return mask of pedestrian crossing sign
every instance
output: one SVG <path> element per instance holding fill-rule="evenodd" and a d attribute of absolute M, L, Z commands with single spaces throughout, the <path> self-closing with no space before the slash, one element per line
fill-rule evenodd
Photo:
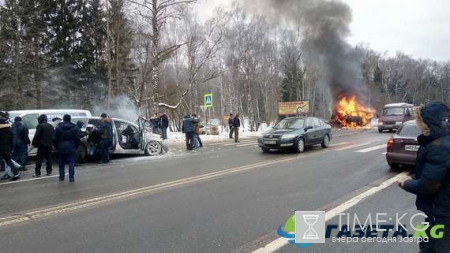
<path fill-rule="evenodd" d="M 204 96 L 204 104 L 205 108 L 208 108 L 213 107 L 213 94 L 211 93 L 206 93 Z"/>

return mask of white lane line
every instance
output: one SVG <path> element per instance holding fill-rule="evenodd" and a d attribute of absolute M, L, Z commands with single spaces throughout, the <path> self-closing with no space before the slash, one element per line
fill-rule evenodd
<path fill-rule="evenodd" d="M 391 178 L 377 186 L 370 189 L 349 200 L 330 210 L 325 213 L 325 221 L 329 221 L 335 217 L 340 213 L 344 212 L 351 208 L 355 206 L 363 200 L 388 187 L 406 175 L 407 175 L 407 172 L 403 172 Z M 275 240 L 263 247 L 253 252 L 254 253 L 272 253 L 280 249 L 288 244 L 288 240 L 284 238 L 280 238 Z"/>
<path fill-rule="evenodd" d="M 250 143 L 248 144 L 243 144 L 235 145 L 238 147 L 253 146 L 259 146 L 255 143 Z"/>
<path fill-rule="evenodd" d="M 380 145 L 379 145 L 372 147 L 356 151 L 355 152 L 361 153 L 365 153 L 376 150 L 384 148 L 386 148 L 386 144 L 382 144 Z"/>
<path fill-rule="evenodd" d="M 5 185 L 14 184 L 24 182 L 26 182 L 38 180 L 43 180 L 45 179 L 59 177 L 59 173 L 58 175 L 44 176 L 39 177 L 35 178 L 25 179 L 20 179 L 16 181 L 12 181 L 1 183 L 0 182 L 0 186 Z M 66 173 L 65 176 L 68 176 L 68 173 Z M 20 173 L 18 174 L 22 177 L 20 174 Z"/>
<path fill-rule="evenodd" d="M 340 143 L 336 143 L 330 144 L 330 147 L 340 146 L 350 144 L 350 142 L 338 142 Z"/>
<path fill-rule="evenodd" d="M 386 155 L 387 153 L 388 152 L 384 152 L 383 154 L 382 152 L 382 155 Z"/>
<path fill-rule="evenodd" d="M 364 143 L 358 144 L 354 144 L 349 146 L 338 149 L 335 150 L 341 151 L 345 150 L 359 147 L 364 146 L 371 144 L 371 142 L 366 142 Z"/>
<path fill-rule="evenodd" d="M 259 168 L 263 168 L 270 165 L 301 159 L 315 155 L 313 152 L 312 154 L 288 158 L 278 159 L 270 161 L 264 162 L 232 168 L 220 171 L 173 181 L 126 191 L 79 201 L 71 203 L 64 204 L 35 211 L 27 212 L 23 214 L 19 214 L 6 217 L 0 218 L 0 227 L 12 224 L 28 221 L 35 219 L 46 217 L 57 214 L 60 214 L 85 208 L 92 207 L 105 203 L 129 199 L 130 197 L 139 196 L 174 187 L 212 179 L 219 177 L 240 173 L 242 172 Z"/>

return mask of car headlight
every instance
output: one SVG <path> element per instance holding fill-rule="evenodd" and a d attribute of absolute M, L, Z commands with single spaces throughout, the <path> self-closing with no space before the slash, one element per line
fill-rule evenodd
<path fill-rule="evenodd" d="M 402 122 L 396 122 L 396 125 L 400 125 L 404 123 Z"/>
<path fill-rule="evenodd" d="M 284 134 L 286 135 L 282 135 L 281 139 L 292 139 L 296 137 L 296 135 L 294 134 Z"/>

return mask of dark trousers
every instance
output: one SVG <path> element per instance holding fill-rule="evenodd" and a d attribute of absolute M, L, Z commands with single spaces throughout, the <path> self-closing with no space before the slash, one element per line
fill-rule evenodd
<path fill-rule="evenodd" d="M 234 132 L 235 136 L 235 142 L 238 142 L 239 140 L 239 127 L 233 127 Z"/>
<path fill-rule="evenodd" d="M 163 140 L 169 139 L 167 137 L 167 127 L 163 127 L 161 128 L 162 136 Z"/>
<path fill-rule="evenodd" d="M 74 178 L 75 172 L 75 154 L 73 153 L 59 153 L 59 175 L 60 179 L 64 179 L 65 177 L 65 165 L 68 164 L 69 166 L 69 178 Z"/>
<path fill-rule="evenodd" d="M 233 126 L 230 125 L 229 128 L 230 132 L 229 133 L 229 138 L 232 139 L 233 137 L 233 133 L 234 131 Z"/>
<path fill-rule="evenodd" d="M 11 160 L 11 154 L 0 154 L 0 160 L 4 160 L 6 164 L 10 167 L 13 174 L 15 176 L 19 174 L 18 168 L 15 167 Z"/>
<path fill-rule="evenodd" d="M 39 147 L 37 152 L 36 161 L 35 174 L 37 175 L 41 175 L 41 169 L 44 158 L 46 161 L 46 168 L 47 174 L 51 174 L 52 170 L 52 147 Z"/>
<path fill-rule="evenodd" d="M 100 143 L 101 155 L 101 159 L 103 163 L 108 163 L 110 160 L 109 152 L 109 148 L 111 145 L 111 141 L 107 139 L 102 139 Z"/>
<path fill-rule="evenodd" d="M 420 249 L 420 253 L 450 253 L 450 217 L 433 217 L 429 215 L 425 220 L 425 221 L 430 223 L 426 232 L 429 238 L 429 242 L 421 242 L 419 245 Z M 437 224 L 444 225 L 445 227 L 443 230 L 443 238 L 437 239 L 431 238 L 430 233 L 431 228 Z M 441 232 L 439 229 L 437 232 Z"/>
<path fill-rule="evenodd" d="M 192 150 L 193 148 L 193 139 L 194 133 L 185 133 L 186 139 L 186 146 L 187 150 Z"/>
<path fill-rule="evenodd" d="M 24 144 L 16 144 L 14 148 L 13 157 L 13 159 L 17 162 L 23 167 L 25 167 L 27 163 L 27 159 L 28 145 Z"/>
<path fill-rule="evenodd" d="M 199 147 L 203 147 L 203 145 L 199 134 L 195 134 L 197 135 L 197 139 L 199 144 Z"/>

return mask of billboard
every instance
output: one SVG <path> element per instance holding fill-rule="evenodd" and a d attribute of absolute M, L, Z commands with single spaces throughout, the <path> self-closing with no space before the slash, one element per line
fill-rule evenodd
<path fill-rule="evenodd" d="M 310 110 L 310 106 L 309 101 L 294 101 L 290 102 L 279 102 L 278 105 L 278 114 L 281 115 L 305 115 L 309 114 Z"/>

